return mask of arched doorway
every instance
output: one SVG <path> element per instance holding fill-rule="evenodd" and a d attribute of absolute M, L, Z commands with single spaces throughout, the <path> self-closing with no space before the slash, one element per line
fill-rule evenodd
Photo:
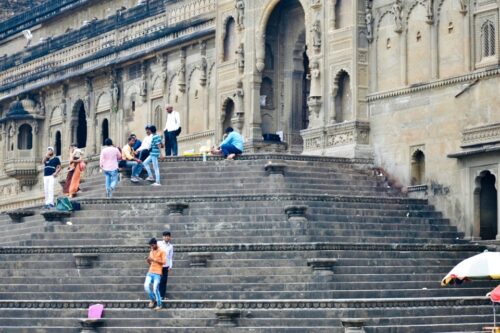
<path fill-rule="evenodd" d="M 479 176 L 476 179 L 476 189 L 474 193 L 475 204 L 474 206 L 476 210 L 475 214 L 476 220 L 476 227 L 478 224 L 479 230 L 479 237 L 484 240 L 488 240 L 495 239 L 498 233 L 498 213 L 496 181 L 496 177 L 490 171 L 486 170 L 481 172 Z"/>
<path fill-rule="evenodd" d="M 262 133 L 268 132 L 272 129 L 283 133 L 283 137 L 292 151 L 300 152 L 302 148 L 302 138 L 299 131 L 308 127 L 308 114 L 307 99 L 309 95 L 309 59 L 307 55 L 306 42 L 305 13 L 301 3 L 297 0 L 280 1 L 269 16 L 265 30 L 264 53 L 264 67 L 262 74 L 264 87 L 260 92 L 267 97 L 261 97 L 261 104 Z M 272 98 L 272 105 L 269 105 L 269 98 Z"/>
<path fill-rule="evenodd" d="M 411 165 L 411 185 L 420 185 L 425 183 L 425 154 L 419 149 L 418 149 L 412 154 Z"/>
<path fill-rule="evenodd" d="M 220 135 L 224 135 L 226 127 L 232 127 L 232 123 L 231 119 L 233 118 L 234 114 L 234 110 L 235 106 L 233 100 L 229 98 L 224 102 L 223 109 L 222 130 L 222 134 Z"/>
<path fill-rule="evenodd" d="M 104 141 L 108 138 L 109 138 L 109 123 L 107 119 L 104 119 L 102 123 L 101 130 L 102 145 L 104 145 Z"/>
<path fill-rule="evenodd" d="M 57 131 L 55 135 L 55 140 L 54 147 L 56 156 L 61 156 L 62 150 L 62 141 L 61 132 L 59 131 Z"/>
<path fill-rule="evenodd" d="M 76 139 L 75 137 L 78 148 L 85 148 L 87 141 L 87 126 L 86 113 L 83 101 L 78 100 L 75 105 L 73 112 L 73 116 L 74 122 L 76 119 Z"/>

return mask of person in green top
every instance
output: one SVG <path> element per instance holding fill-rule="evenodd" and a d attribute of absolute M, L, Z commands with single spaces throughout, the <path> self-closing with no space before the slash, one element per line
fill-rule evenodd
<path fill-rule="evenodd" d="M 160 174 L 159 170 L 158 159 L 162 160 L 166 159 L 165 158 L 162 153 L 162 140 L 160 136 L 156 133 L 157 131 L 156 127 L 153 125 L 149 127 L 153 137 L 152 137 L 150 153 L 148 157 L 143 163 L 143 165 L 146 170 L 148 174 L 148 178 L 145 180 L 152 182 L 152 186 L 161 186 L 160 179 Z M 155 173 L 155 178 L 153 178 L 152 172 L 150 166 L 152 162 Z"/>

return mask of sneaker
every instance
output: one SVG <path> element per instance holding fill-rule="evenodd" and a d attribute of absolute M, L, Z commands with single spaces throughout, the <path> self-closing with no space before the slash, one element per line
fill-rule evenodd
<path fill-rule="evenodd" d="M 156 183 L 156 182 L 150 185 L 155 186 L 161 186 L 161 184 L 160 183 Z"/>
<path fill-rule="evenodd" d="M 152 308 L 151 309 L 155 307 L 155 302 L 151 301 L 150 301 L 148 305 L 148 308 Z"/>
<path fill-rule="evenodd" d="M 48 209 L 52 209 L 56 206 L 53 204 L 49 204 L 48 207 Z"/>
<path fill-rule="evenodd" d="M 154 311 L 161 311 L 162 309 L 162 307 L 160 306 L 156 306 L 154 309 Z"/>
<path fill-rule="evenodd" d="M 152 177 L 148 177 L 147 176 L 146 181 L 152 182 L 155 182 L 155 179 Z"/>
<path fill-rule="evenodd" d="M 134 183 L 140 182 L 138 181 L 140 180 L 136 177 L 131 177 L 130 181 Z"/>

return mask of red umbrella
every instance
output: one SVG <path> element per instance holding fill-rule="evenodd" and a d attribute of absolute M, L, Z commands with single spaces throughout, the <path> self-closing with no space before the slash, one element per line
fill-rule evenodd
<path fill-rule="evenodd" d="M 487 295 L 491 300 L 493 305 L 494 319 L 494 327 L 496 327 L 496 318 L 495 303 L 500 303 L 500 285 L 493 290 L 489 293 Z"/>

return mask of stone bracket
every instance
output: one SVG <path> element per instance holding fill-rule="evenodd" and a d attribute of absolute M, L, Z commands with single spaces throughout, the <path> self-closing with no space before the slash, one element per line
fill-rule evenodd
<path fill-rule="evenodd" d="M 65 218 L 67 218 L 71 217 L 72 212 L 66 211 L 46 211 L 41 214 L 47 222 L 58 222 L 63 223 Z"/>
<path fill-rule="evenodd" d="M 238 319 L 241 315 L 241 310 L 237 309 L 220 309 L 215 312 L 216 317 L 217 321 L 215 326 L 220 327 L 234 327 L 238 326 Z"/>
<path fill-rule="evenodd" d="M 300 222 L 307 221 L 306 212 L 307 211 L 309 207 L 306 205 L 287 205 L 289 206 L 285 206 L 284 211 L 287 216 L 288 221 L 291 222 Z"/>
<path fill-rule="evenodd" d="M 26 217 L 35 215 L 35 211 L 31 210 L 29 210 L 19 209 L 21 210 L 9 211 L 5 213 L 11 218 L 12 222 L 19 223 L 23 222 L 23 219 Z"/>
<path fill-rule="evenodd" d="M 333 276 L 333 269 L 336 263 L 337 263 L 337 259 L 333 258 L 311 258 L 307 260 L 307 265 L 311 267 L 312 269 L 313 275 L 318 276 Z"/>
<path fill-rule="evenodd" d="M 208 260 L 212 258 L 212 253 L 204 252 L 191 252 L 193 253 L 188 253 L 188 256 L 190 260 L 190 266 L 193 267 L 207 267 L 208 265 Z"/>
<path fill-rule="evenodd" d="M 344 327 L 344 332 L 347 333 L 367 333 L 364 329 L 364 324 L 365 320 L 363 319 L 353 318 L 350 318 L 346 319 L 341 319 L 342 326 Z"/>
<path fill-rule="evenodd" d="M 265 166 L 264 169 L 267 173 L 269 175 L 285 175 L 285 171 L 287 167 L 287 165 L 283 163 L 269 161 Z"/>
<path fill-rule="evenodd" d="M 169 216 L 182 216 L 184 212 L 189 206 L 188 204 L 180 202 L 170 202 L 172 203 L 167 203 L 168 213 L 169 211 Z"/>
<path fill-rule="evenodd" d="M 98 254 L 84 253 L 74 253 L 73 256 L 75 260 L 75 264 L 77 269 L 88 269 L 93 267 L 95 261 L 97 261 L 99 256 Z"/>
<path fill-rule="evenodd" d="M 103 319 L 91 319 L 85 318 L 87 319 L 80 319 L 79 322 L 81 326 L 81 333 L 94 333 L 98 332 L 98 328 L 103 325 L 104 321 Z"/>

